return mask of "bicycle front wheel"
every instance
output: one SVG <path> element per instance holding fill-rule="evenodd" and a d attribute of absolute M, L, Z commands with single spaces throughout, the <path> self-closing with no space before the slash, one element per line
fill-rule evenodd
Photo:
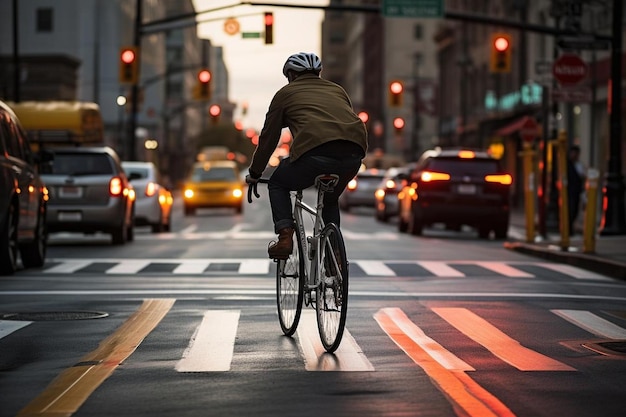
<path fill-rule="evenodd" d="M 278 260 L 276 287 L 278 314 L 281 328 L 285 335 L 290 336 L 295 332 L 300 319 L 303 300 L 304 280 L 304 266 L 303 248 L 301 248 L 298 230 L 296 230 L 292 238 L 294 238 L 292 254 L 285 260 Z"/>
<path fill-rule="evenodd" d="M 331 223 L 326 225 L 322 231 L 322 241 L 320 257 L 319 284 L 316 290 L 316 305 L 318 328 L 321 341 L 326 351 L 332 353 L 338 348 L 343 335 L 347 313 L 349 271 L 343 238 L 339 229 L 335 224 Z"/>

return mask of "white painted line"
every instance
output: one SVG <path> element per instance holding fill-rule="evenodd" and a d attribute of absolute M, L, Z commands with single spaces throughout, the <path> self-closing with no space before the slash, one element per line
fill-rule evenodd
<path fill-rule="evenodd" d="M 432 308 L 433 311 L 453 326 L 470 338 L 483 346 L 500 359 L 522 371 L 575 371 L 575 369 L 563 363 L 523 346 L 517 341 L 504 333 L 484 319 L 465 308 Z"/>
<path fill-rule="evenodd" d="M 198 226 L 197 224 L 193 224 L 185 228 L 178 232 L 178 234 L 189 234 L 194 232 L 197 230 Z"/>
<path fill-rule="evenodd" d="M 364 371 L 374 371 L 374 368 L 362 351 L 346 327 L 344 330 L 342 341 L 338 349 L 332 354 L 327 353 L 320 342 L 316 319 L 316 312 L 312 310 L 304 310 L 297 331 L 298 339 L 305 362 L 305 369 L 308 371 L 343 371 L 347 372 Z"/>
<path fill-rule="evenodd" d="M 571 276 L 578 279 L 588 279 L 606 281 L 612 281 L 612 279 L 606 276 L 602 275 L 570 265 L 565 264 L 551 263 L 538 263 L 539 266 L 556 271 L 557 272 Z"/>
<path fill-rule="evenodd" d="M 176 267 L 173 271 L 174 274 L 198 274 L 203 273 L 207 269 L 211 262 L 202 260 L 203 261 L 193 260 L 183 260 L 181 264 Z"/>
<path fill-rule="evenodd" d="M 56 266 L 44 270 L 43 273 L 49 273 L 53 274 L 60 273 L 72 273 L 89 265 L 93 263 L 93 260 L 75 260 L 69 259 L 65 260 L 59 259 L 58 261 L 62 263 Z"/>
<path fill-rule="evenodd" d="M 429 337 L 416 325 L 411 321 L 401 309 L 397 308 L 385 308 L 380 310 L 374 317 L 384 329 L 380 314 L 383 314 L 389 317 L 394 324 L 407 336 L 437 362 L 447 370 L 462 371 L 475 371 L 475 369 L 471 366 L 446 349 L 434 340 Z"/>
<path fill-rule="evenodd" d="M 250 259 L 248 260 L 243 260 L 240 264 L 238 271 L 238 273 L 243 274 L 268 274 L 270 269 L 270 263 L 273 262 L 269 259 Z"/>
<path fill-rule="evenodd" d="M 202 321 L 197 329 L 181 359 L 174 368 L 179 372 L 221 372 L 230 370 L 236 334 L 240 315 L 240 311 L 230 310 L 223 310 L 219 311 L 206 311 Z"/>
<path fill-rule="evenodd" d="M 533 275 L 510 266 L 505 263 L 501 262 L 481 261 L 476 262 L 476 264 L 482 267 L 493 271 L 497 273 L 508 277 L 521 278 L 533 278 Z"/>
<path fill-rule="evenodd" d="M 360 261 L 354 261 L 367 275 L 378 276 L 397 276 L 393 270 L 386 266 L 384 262 L 380 261 L 369 261 L 364 260 Z"/>
<path fill-rule="evenodd" d="M 0 339 L 1 339 L 10 334 L 32 323 L 31 321 L 22 321 L 4 320 L 0 320 Z"/>
<path fill-rule="evenodd" d="M 583 329 L 597 336 L 613 339 L 626 339 L 626 329 L 619 326 L 588 311 L 580 310 L 563 310 L 553 309 L 552 312 L 557 315 Z"/>
<path fill-rule="evenodd" d="M 107 274 L 134 274 L 138 272 L 145 267 L 151 263 L 149 260 L 123 260 L 113 267 L 106 271 Z"/>
<path fill-rule="evenodd" d="M 420 261 L 416 263 L 430 272 L 437 276 L 446 277 L 465 277 L 465 274 L 449 266 L 445 262 L 425 261 Z"/>

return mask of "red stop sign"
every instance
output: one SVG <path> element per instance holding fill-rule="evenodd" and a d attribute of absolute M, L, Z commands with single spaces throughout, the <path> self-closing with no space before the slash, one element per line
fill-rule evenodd
<path fill-rule="evenodd" d="M 520 135 L 523 141 L 528 142 L 532 142 L 537 138 L 538 134 L 538 128 L 539 126 L 536 120 L 532 117 L 527 117 L 520 129 Z"/>
<path fill-rule="evenodd" d="M 560 84 L 565 85 L 573 85 L 577 84 L 586 78 L 588 73 L 588 66 L 578 55 L 572 54 L 563 54 L 553 63 L 553 75 Z"/>

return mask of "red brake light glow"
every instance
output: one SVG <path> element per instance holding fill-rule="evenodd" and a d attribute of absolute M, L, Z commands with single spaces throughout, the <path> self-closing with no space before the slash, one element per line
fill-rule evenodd
<path fill-rule="evenodd" d="M 512 179 L 511 175 L 507 174 L 491 174 L 493 175 L 489 175 L 485 176 L 485 180 L 486 182 L 495 183 L 499 183 L 504 185 L 508 185 L 512 184 Z"/>
<path fill-rule="evenodd" d="M 423 182 L 440 181 L 446 181 L 450 180 L 450 175 L 446 173 L 443 173 L 426 171 L 421 173 L 421 181 Z"/>
<path fill-rule="evenodd" d="M 123 188 L 122 181 L 119 177 L 115 177 L 110 180 L 109 187 L 109 191 L 111 196 L 117 197 L 121 195 L 123 191 Z"/>

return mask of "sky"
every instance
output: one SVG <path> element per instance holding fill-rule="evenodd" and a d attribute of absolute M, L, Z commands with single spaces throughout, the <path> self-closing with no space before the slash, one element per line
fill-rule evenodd
<path fill-rule="evenodd" d="M 321 56 L 321 25 L 323 18 L 323 10 L 264 6 L 245 6 L 228 8 L 200 15 L 197 19 L 202 23 L 198 24 L 198 37 L 210 39 L 213 45 L 223 47 L 224 61 L 229 73 L 229 99 L 237 104 L 239 110 L 244 102 L 248 102 L 248 113 L 243 118 L 240 111 L 235 111 L 235 119 L 241 119 L 245 128 L 261 129 L 270 102 L 275 92 L 288 82 L 282 73 L 283 64 L 291 54 L 299 52 L 314 52 Z M 264 32 L 264 12 L 273 11 L 274 17 L 273 45 L 265 45 L 263 37 L 256 39 L 243 39 L 241 33 L 229 36 L 224 30 L 225 18 L 234 17 L 239 23 L 241 32 Z M 215 9 L 241 3 L 236 0 L 193 0 L 197 12 Z M 328 5 L 329 0 L 270 0 L 263 3 L 271 3 L 297 5 Z"/>

